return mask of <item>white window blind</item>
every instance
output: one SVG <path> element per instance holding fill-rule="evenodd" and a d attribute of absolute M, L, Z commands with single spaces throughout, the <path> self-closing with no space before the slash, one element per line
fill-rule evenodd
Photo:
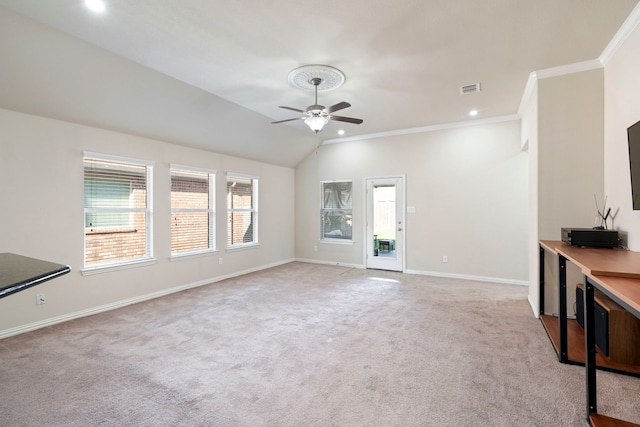
<path fill-rule="evenodd" d="M 258 179 L 251 177 L 233 175 L 229 174 L 227 178 L 227 246 L 229 247 L 253 244 L 258 243 Z"/>
<path fill-rule="evenodd" d="M 84 157 L 84 214 L 85 240 L 84 263 L 86 268 L 103 265 L 113 265 L 151 258 L 151 196 L 149 187 L 152 171 L 152 163 L 136 163 L 126 160 L 119 161 L 109 156 L 102 157 L 98 155 Z"/>
<path fill-rule="evenodd" d="M 183 255 L 215 250 L 215 222 L 214 203 L 215 175 L 213 171 L 203 171 L 181 166 L 171 166 L 171 250 L 172 256 Z"/>
<path fill-rule="evenodd" d="M 352 181 L 341 181 L 339 182 L 322 182 L 321 234 L 322 239 L 335 239 L 352 240 Z"/>

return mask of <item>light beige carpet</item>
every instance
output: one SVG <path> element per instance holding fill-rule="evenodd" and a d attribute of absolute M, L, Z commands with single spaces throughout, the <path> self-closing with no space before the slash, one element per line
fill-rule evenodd
<path fill-rule="evenodd" d="M 527 289 L 523 287 L 299 263 L 294 263 L 2 340 L 0 344 L 0 425 L 7 426 L 586 426 L 584 368 L 559 364 L 545 333 L 526 300 Z M 640 379 L 599 372 L 599 408 L 602 413 L 640 423 Z"/>

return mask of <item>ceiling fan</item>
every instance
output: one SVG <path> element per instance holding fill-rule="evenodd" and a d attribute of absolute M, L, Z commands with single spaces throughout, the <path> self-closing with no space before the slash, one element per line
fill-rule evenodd
<path fill-rule="evenodd" d="M 298 120 L 303 120 L 316 134 L 320 132 L 328 122 L 330 120 L 346 122 L 356 124 L 364 123 L 362 119 L 333 115 L 334 112 L 347 108 L 352 105 L 347 102 L 342 102 L 326 108 L 322 105 L 318 105 L 317 95 L 318 87 L 321 83 L 322 79 L 318 77 L 314 77 L 308 81 L 315 87 L 315 104 L 308 107 L 304 110 L 285 106 L 278 106 L 281 108 L 298 112 L 303 113 L 301 117 L 294 118 L 272 122 L 274 124 Z"/>

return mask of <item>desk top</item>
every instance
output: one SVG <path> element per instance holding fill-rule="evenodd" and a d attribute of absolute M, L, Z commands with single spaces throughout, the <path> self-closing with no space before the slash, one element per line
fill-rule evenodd
<path fill-rule="evenodd" d="M 541 240 L 540 243 L 545 249 L 563 256 L 581 268 L 583 274 L 591 276 L 605 276 L 622 277 L 640 279 L 640 252 L 636 252 L 620 249 L 598 248 L 589 248 L 572 246 L 560 241 Z"/>
<path fill-rule="evenodd" d="M 68 266 L 10 253 L 0 253 L 0 299 L 14 293 L 70 272 L 71 268 Z"/>
<path fill-rule="evenodd" d="M 589 276 L 592 281 L 596 282 L 599 288 L 609 294 L 613 295 L 623 303 L 622 305 L 635 316 L 640 318 L 640 280 L 622 277 L 602 276 Z"/>

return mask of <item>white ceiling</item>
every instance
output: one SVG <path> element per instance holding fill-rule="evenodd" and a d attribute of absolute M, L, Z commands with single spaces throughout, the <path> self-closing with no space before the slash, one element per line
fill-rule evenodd
<path fill-rule="evenodd" d="M 284 0 L 106 0 L 107 12 L 97 15 L 84 8 L 82 0 L 0 0 L 0 50 L 15 59 L 0 84 L 0 107 L 67 119 L 289 166 L 293 166 L 314 148 L 316 138 L 301 121 L 272 125 L 268 122 L 297 116 L 277 106 L 285 105 L 302 109 L 313 103 L 313 93 L 290 86 L 287 73 L 304 64 L 326 64 L 342 70 L 347 80 L 338 90 L 319 93 L 319 103 L 328 106 L 344 100 L 353 105 L 338 114 L 364 119 L 362 126 L 331 122 L 319 136 L 320 140 L 337 138 L 337 129 L 344 129 L 347 137 L 470 120 L 469 109 L 479 110 L 478 120 L 516 114 L 530 73 L 534 71 L 597 59 L 639 0 L 401 0 L 326 0 L 319 2 Z M 45 96 L 61 96 L 34 67 L 43 68 L 45 73 L 70 74 L 63 63 L 77 61 L 102 76 L 104 88 L 95 88 L 77 74 L 65 82 L 64 93 L 72 99 L 81 91 L 101 98 L 99 103 L 88 103 L 75 112 L 61 101 L 45 101 Z M 288 142 L 276 149 L 260 147 L 260 141 L 241 139 L 243 123 L 236 123 L 233 117 L 247 117 L 244 108 L 253 111 L 264 131 Z M 227 117 L 238 133 L 233 144 L 211 138 L 211 114 Z M 481 93 L 460 95 L 458 86 L 481 82 Z M 33 85 L 15 86 L 16 76 L 32 80 Z M 121 94 L 107 83 L 116 75 Z M 120 109 L 122 115 L 110 117 L 105 108 Z M 145 115 L 139 111 L 144 104 L 153 110 Z M 54 29 L 24 19 L 16 14 L 23 15 Z M 144 86 L 154 87 L 151 98 Z M 47 42 L 33 35 L 36 29 Z"/>

